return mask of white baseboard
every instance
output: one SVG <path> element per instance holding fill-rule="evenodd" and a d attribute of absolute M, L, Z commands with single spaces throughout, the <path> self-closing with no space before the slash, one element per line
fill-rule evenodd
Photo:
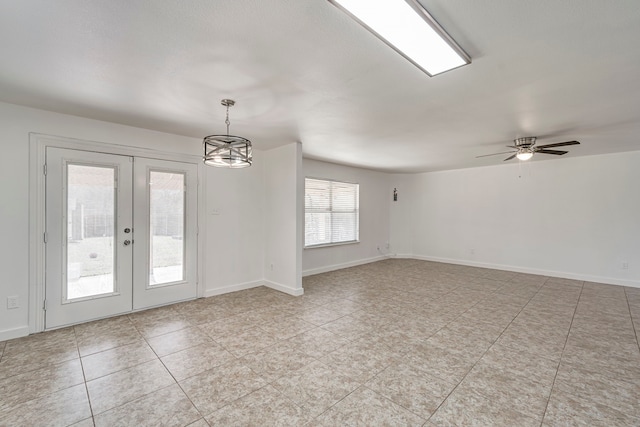
<path fill-rule="evenodd" d="M 267 287 L 294 296 L 299 296 L 303 295 L 304 291 L 302 288 L 294 288 L 278 283 L 266 280 L 262 283 Z"/>
<path fill-rule="evenodd" d="M 534 268 L 488 263 L 466 260 L 454 259 L 430 256 L 416 255 L 398 256 L 398 257 L 452 264 L 494 269 L 522 273 L 569 279 L 599 283 L 640 288 L 640 281 L 589 275 L 577 273 L 538 269 Z"/>
<path fill-rule="evenodd" d="M 205 290 L 203 297 L 208 297 L 244 290 L 262 286 L 264 286 L 295 296 L 303 295 L 303 289 L 301 288 L 297 289 L 278 283 L 266 280 L 256 280 L 258 281 L 247 282 L 239 284 L 218 288 Z"/>
<path fill-rule="evenodd" d="M 413 255 L 411 254 L 392 254 L 388 257 L 392 258 L 405 259 L 414 259 Z M 415 259 L 417 259 L 416 257 Z"/>
<path fill-rule="evenodd" d="M 264 282 L 261 280 L 254 281 L 248 282 L 227 286 L 220 288 L 209 289 L 205 289 L 203 297 L 208 297 L 234 292 L 253 288 L 263 286 Z"/>
<path fill-rule="evenodd" d="M 303 277 L 327 272 L 356 266 L 370 263 L 387 259 L 393 257 L 390 255 L 382 255 L 375 257 L 353 261 L 348 262 L 339 264 L 335 264 L 312 269 L 305 270 L 301 273 Z"/>
<path fill-rule="evenodd" d="M 0 342 L 29 335 L 29 328 L 30 327 L 26 326 L 16 328 L 4 330 L 0 330 Z"/>

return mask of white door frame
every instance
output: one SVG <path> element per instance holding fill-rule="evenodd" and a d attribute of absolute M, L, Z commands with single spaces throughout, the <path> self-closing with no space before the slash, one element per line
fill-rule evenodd
<path fill-rule="evenodd" d="M 198 168 L 198 182 L 197 197 L 198 201 L 197 216 L 198 245 L 197 264 L 197 297 L 204 297 L 204 243 L 204 230 L 205 206 L 204 199 L 205 189 L 204 168 L 200 156 L 127 146 L 123 145 L 92 141 L 35 133 L 29 133 L 29 299 L 29 334 L 44 331 L 45 271 L 45 175 L 46 147 L 53 147 L 116 154 L 128 156 L 153 158 L 161 160 L 172 160 L 196 164 Z"/>

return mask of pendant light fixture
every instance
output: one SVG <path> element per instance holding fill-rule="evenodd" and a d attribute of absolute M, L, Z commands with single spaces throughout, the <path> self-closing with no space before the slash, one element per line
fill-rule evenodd
<path fill-rule="evenodd" d="M 242 168 L 251 166 L 252 162 L 252 144 L 250 140 L 239 136 L 229 135 L 229 128 L 230 124 L 229 117 L 229 108 L 235 105 L 235 101 L 230 99 L 223 99 L 220 104 L 226 107 L 226 118 L 225 122 L 227 129 L 227 135 L 210 135 L 204 138 L 203 142 L 204 146 L 204 163 L 211 166 L 227 168 Z"/>

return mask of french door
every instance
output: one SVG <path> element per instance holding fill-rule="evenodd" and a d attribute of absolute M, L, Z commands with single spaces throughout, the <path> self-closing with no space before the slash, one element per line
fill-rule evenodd
<path fill-rule="evenodd" d="M 197 233 L 197 168 L 194 164 L 59 148 L 46 147 L 46 177 L 45 328 L 53 328 L 197 297 L 196 269 Z"/>

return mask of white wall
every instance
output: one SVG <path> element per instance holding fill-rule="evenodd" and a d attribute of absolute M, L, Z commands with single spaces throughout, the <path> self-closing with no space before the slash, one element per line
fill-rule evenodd
<path fill-rule="evenodd" d="M 415 213 L 415 184 L 416 180 L 414 174 L 394 174 L 389 177 L 390 182 L 389 187 L 389 195 L 396 189 L 398 194 L 398 200 L 390 203 L 390 255 L 395 257 L 404 258 L 412 257 L 413 252 L 414 234 L 414 224 L 417 220 Z"/>
<path fill-rule="evenodd" d="M 33 132 L 108 143 L 154 149 L 161 151 L 197 155 L 201 155 L 201 140 L 28 108 L 0 102 L 0 195 L 2 199 L 0 210 L 0 273 L 0 340 L 27 334 L 28 328 L 29 260 L 29 133 Z M 223 292 L 226 287 L 261 284 L 263 277 L 262 186 L 261 181 L 262 171 L 258 161 L 250 169 L 229 171 L 207 170 L 205 203 L 207 212 L 205 224 L 200 224 L 201 235 L 206 236 L 205 294 Z M 6 297 L 14 295 L 19 296 L 20 308 L 7 310 Z M 219 209 L 220 216 L 210 216 L 212 209 Z M 255 154 L 258 160 L 261 155 L 257 150 Z M 233 227 L 240 223 L 247 227 Z"/>
<path fill-rule="evenodd" d="M 264 208 L 263 212 L 265 236 L 264 241 L 264 269 L 265 285 L 296 296 L 302 294 L 301 256 L 302 232 L 301 226 L 302 212 L 300 208 L 302 179 L 301 171 L 302 159 L 302 149 L 300 143 L 293 143 L 265 152 L 264 158 Z"/>
<path fill-rule="evenodd" d="M 263 273 L 263 208 L 263 155 L 261 151 L 253 150 L 254 161 L 251 167 L 240 169 L 223 169 L 211 167 L 205 167 L 207 181 L 205 202 L 206 206 L 205 222 L 206 236 L 204 254 L 206 285 L 205 297 L 262 285 Z"/>
<path fill-rule="evenodd" d="M 636 188 L 640 178 L 640 151 L 616 154 L 571 158 L 441 172 L 420 174 L 413 176 L 415 221 L 404 228 L 403 235 L 413 232 L 413 255 L 419 258 L 529 272 L 609 283 L 640 286 L 640 191 Z M 622 269 L 623 262 L 628 262 L 629 269 Z"/>
<path fill-rule="evenodd" d="M 305 177 L 334 180 L 355 183 L 359 183 L 360 203 L 360 243 L 325 247 L 312 248 L 303 250 L 302 264 L 303 275 L 314 274 L 369 262 L 381 259 L 390 251 L 385 247 L 390 240 L 390 206 L 392 199 L 392 188 L 389 183 L 389 174 L 364 169 L 345 166 L 303 158 L 303 173 Z M 380 245 L 380 251 L 376 248 Z"/>

